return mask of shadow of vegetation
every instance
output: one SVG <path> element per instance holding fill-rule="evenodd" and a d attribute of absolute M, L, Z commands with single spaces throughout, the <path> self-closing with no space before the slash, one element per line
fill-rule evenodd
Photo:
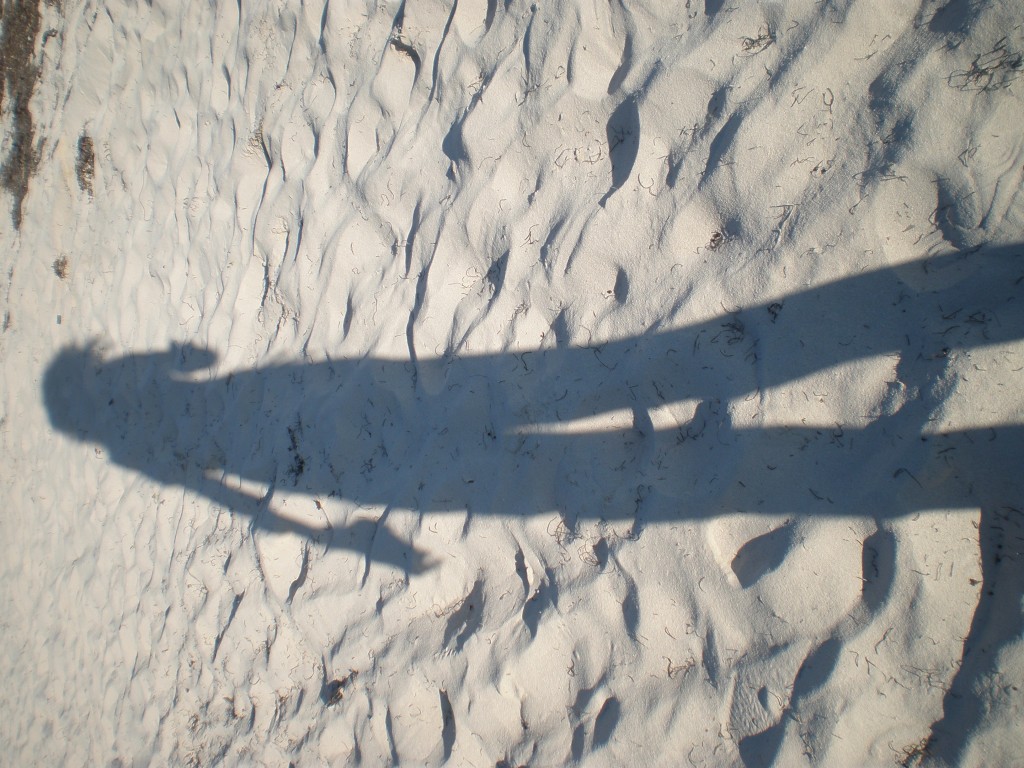
<path fill-rule="evenodd" d="M 862 274 L 688 326 L 581 348 L 566 348 L 412 361 L 371 358 L 277 365 L 215 376 L 215 353 L 189 346 L 110 359 L 91 347 L 65 349 L 49 364 L 44 383 L 45 402 L 55 428 L 104 447 L 110 460 L 167 485 L 184 487 L 251 519 L 253 527 L 290 530 L 414 570 L 423 567 L 420 553 L 371 520 L 323 531 L 280 519 L 269 508 L 278 488 L 421 512 L 524 515 L 559 511 L 570 528 L 581 518 L 629 519 L 636 534 L 649 524 L 738 512 L 870 516 L 879 521 L 928 509 L 981 509 L 984 594 L 965 645 L 965 660 L 946 699 L 946 719 L 937 723 L 930 749 L 955 761 L 965 723 L 983 716 L 973 687 L 994 661 L 998 648 L 1024 630 L 1019 604 L 1024 581 L 1020 519 L 1024 426 L 1016 424 L 947 431 L 938 428 L 938 413 L 974 351 L 1024 338 L 1024 248 L 1018 245 L 939 256 Z M 878 355 L 890 358 L 893 372 L 882 408 L 856 424 L 829 428 L 735 423 L 733 405 L 788 385 L 794 398 L 807 396 L 801 378 Z"/>

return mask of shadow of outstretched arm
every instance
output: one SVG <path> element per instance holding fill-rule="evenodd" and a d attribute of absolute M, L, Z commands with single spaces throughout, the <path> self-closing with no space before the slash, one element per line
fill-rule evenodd
<path fill-rule="evenodd" d="M 407 573 L 421 573 L 436 565 L 437 561 L 426 552 L 400 539 L 387 528 L 383 519 L 359 519 L 345 525 L 335 525 L 328 522 L 325 528 L 314 527 L 279 514 L 272 509 L 272 488 L 263 497 L 230 487 L 223 481 L 208 473 L 190 487 L 216 504 L 248 518 L 252 529 L 281 534 L 286 532 L 321 544 L 327 549 L 348 550 L 365 556 L 368 560 L 392 565 Z"/>

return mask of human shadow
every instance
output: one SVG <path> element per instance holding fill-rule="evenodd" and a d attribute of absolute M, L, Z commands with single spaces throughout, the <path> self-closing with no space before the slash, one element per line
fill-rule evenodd
<path fill-rule="evenodd" d="M 253 528 L 285 529 L 412 570 L 423 568 L 422 553 L 369 519 L 320 530 L 273 514 L 273 495 L 279 488 L 391 509 L 517 516 L 559 511 L 571 528 L 580 518 L 629 519 L 635 531 L 652 524 L 738 512 L 781 514 L 870 516 L 880 521 L 929 509 L 981 509 L 984 594 L 965 646 L 965 661 L 946 699 L 947 718 L 956 713 L 956 727 L 983 714 L 969 691 L 999 647 L 1024 628 L 1019 605 L 1024 583 L 1019 532 L 1024 424 L 942 430 L 936 416 L 972 353 L 1024 338 L 1024 248 L 1018 245 L 937 256 L 857 275 L 684 327 L 581 347 L 556 346 L 534 351 L 407 360 L 370 357 L 284 364 L 214 375 L 215 353 L 190 346 L 108 359 L 95 347 L 67 347 L 49 364 L 44 381 L 45 401 L 53 426 L 76 438 L 103 446 L 110 460 L 169 486 L 185 487 L 249 519 Z M 769 426 L 736 422 L 737 403 L 781 393 L 795 397 L 844 397 L 843 381 L 830 393 L 807 392 L 801 379 L 848 364 L 881 356 L 889 360 L 893 372 L 882 405 L 853 424 Z M 948 758 L 962 747 L 954 738 Z"/>

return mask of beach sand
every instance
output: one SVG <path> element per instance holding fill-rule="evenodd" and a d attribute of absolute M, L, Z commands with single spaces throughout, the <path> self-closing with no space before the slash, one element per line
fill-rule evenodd
<path fill-rule="evenodd" d="M 1024 466 L 1024 18 L 1012 0 L 625 3 L 471 0 L 210 2 L 17 1 L 4 4 L 0 261 L 0 542 L 0 765 L 812 766 L 1024 766 Z"/>

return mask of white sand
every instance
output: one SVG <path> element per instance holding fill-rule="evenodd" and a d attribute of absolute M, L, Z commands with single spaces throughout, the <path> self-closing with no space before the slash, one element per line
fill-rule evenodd
<path fill-rule="evenodd" d="M 67 0 L 41 4 L 32 113 L 39 156 L 18 228 L 1 216 L 0 625 L 0 762 L 4 765 L 708 765 L 1024 765 L 1023 474 L 1024 443 L 1024 62 L 1024 21 L 1017 2 L 862 2 L 500 3 L 495 0 L 267 3 Z M 4 158 L 12 151 L 12 98 L 3 102 Z M 81 136 L 93 141 L 93 178 L 85 174 Z"/>

